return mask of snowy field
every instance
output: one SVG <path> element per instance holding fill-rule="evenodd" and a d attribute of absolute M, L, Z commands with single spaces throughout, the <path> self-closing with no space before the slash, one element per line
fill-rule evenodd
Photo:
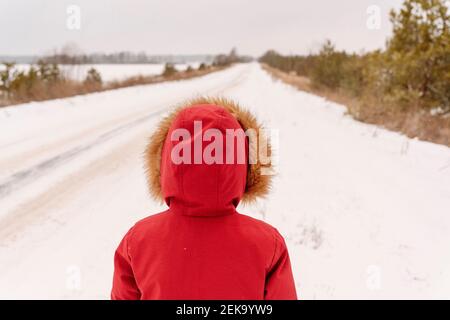
<path fill-rule="evenodd" d="M 94 68 L 101 74 L 103 81 L 107 82 L 119 80 L 123 80 L 130 77 L 142 75 L 142 76 L 157 75 L 161 74 L 164 69 L 164 64 L 83 64 L 81 65 L 60 65 L 60 69 L 64 75 L 71 79 L 80 81 L 84 80 L 89 69 Z M 175 66 L 177 70 L 182 71 L 186 69 L 189 65 L 194 68 L 198 68 L 200 63 L 192 63 L 188 64 L 176 64 Z M 17 64 L 14 68 L 14 70 L 23 71 L 29 70 L 30 66 L 29 64 Z M 0 65 L 0 70 L 4 69 L 4 65 Z"/>
<path fill-rule="evenodd" d="M 114 250 L 124 234 L 138 219 L 164 209 L 149 199 L 144 178 L 142 155 L 147 139 L 157 122 L 170 105 L 197 94 L 224 95 L 234 98 L 255 112 L 268 127 L 280 130 L 278 171 L 271 195 L 254 206 L 239 208 L 241 212 L 263 219 L 277 227 L 285 237 L 289 248 L 299 296 L 305 299 L 330 298 L 450 298 L 450 148 L 407 138 L 401 135 L 355 121 L 345 115 L 345 108 L 316 96 L 298 91 L 270 77 L 256 63 L 240 65 L 196 79 L 134 87 L 39 103 L 33 103 L 0 109 L 0 298 L 108 298 L 111 286 Z"/>

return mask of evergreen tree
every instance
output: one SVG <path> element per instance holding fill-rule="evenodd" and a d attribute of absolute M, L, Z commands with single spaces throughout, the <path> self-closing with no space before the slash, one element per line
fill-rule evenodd
<path fill-rule="evenodd" d="M 386 55 L 389 72 L 389 82 L 387 88 L 394 97 L 406 101 L 418 101 L 421 107 L 440 107 L 450 111 L 450 19 L 447 6 L 444 0 L 405 0 L 399 12 L 391 11 L 391 19 L 393 26 L 393 37 L 388 41 Z"/>

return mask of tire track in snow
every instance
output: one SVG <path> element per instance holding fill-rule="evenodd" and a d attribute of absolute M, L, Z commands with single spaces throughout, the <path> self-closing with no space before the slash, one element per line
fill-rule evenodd
<path fill-rule="evenodd" d="M 153 112 L 146 116 L 142 117 L 120 126 L 106 132 L 97 137 L 95 140 L 89 143 L 75 147 L 69 150 L 41 162 L 29 168 L 13 174 L 13 175 L 0 185 L 0 200 L 20 188 L 44 175 L 53 169 L 75 158 L 79 155 L 94 148 L 99 145 L 112 139 L 119 134 L 132 128 L 148 120 L 165 112 L 167 110 L 163 109 L 158 111 Z"/>
<path fill-rule="evenodd" d="M 23 235 L 26 228 L 42 221 L 48 220 L 52 223 L 64 226 L 71 217 L 63 214 L 64 210 L 60 210 L 62 204 L 68 203 L 73 196 L 79 190 L 83 190 L 87 188 L 92 178 L 104 175 L 112 171 L 116 170 L 118 165 L 125 165 L 129 158 L 128 156 L 133 154 L 133 150 L 140 147 L 139 135 L 143 134 L 139 132 L 134 134 L 125 142 L 123 141 L 114 148 L 110 150 L 102 156 L 83 166 L 78 170 L 68 173 L 64 178 L 48 188 L 43 194 L 39 194 L 16 206 L 7 216 L 0 220 L 0 248 L 19 239 Z M 61 213 L 56 216 L 51 217 L 51 212 L 60 211 Z"/>

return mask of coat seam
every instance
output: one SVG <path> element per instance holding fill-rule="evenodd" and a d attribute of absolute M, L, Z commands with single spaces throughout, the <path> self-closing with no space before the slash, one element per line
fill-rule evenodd
<path fill-rule="evenodd" d="M 130 229 L 128 237 L 126 249 L 127 249 L 127 256 L 131 263 L 132 258 L 131 255 L 130 251 L 131 253 L 131 247 L 132 235 L 134 228 L 134 227 Z"/>
<path fill-rule="evenodd" d="M 274 251 L 271 261 L 270 266 L 268 271 L 269 273 L 272 269 L 274 264 L 276 254 L 278 247 L 278 242 L 276 237 L 273 233 L 272 236 L 275 242 L 274 246 L 275 248 L 274 247 Z"/>
<path fill-rule="evenodd" d="M 135 224 L 129 231 L 128 236 L 126 250 L 127 248 L 127 255 L 129 260 L 129 264 L 132 272 L 133 273 L 133 277 L 135 284 L 140 296 L 142 295 L 142 293 L 141 289 L 138 284 L 136 277 L 136 274 L 132 264 L 131 247 L 131 243 L 133 239 L 133 235 L 135 230 Z"/>

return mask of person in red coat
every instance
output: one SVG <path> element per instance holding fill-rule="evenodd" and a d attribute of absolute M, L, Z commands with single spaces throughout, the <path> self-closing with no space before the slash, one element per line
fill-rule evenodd
<path fill-rule="evenodd" d="M 252 152 L 266 142 L 270 154 L 270 146 L 254 116 L 230 100 L 219 98 L 200 98 L 183 104 L 162 121 L 151 138 L 145 153 L 147 179 L 150 191 L 154 198 L 164 201 L 168 206 L 167 211 L 152 215 L 136 223 L 127 233 L 117 248 L 114 259 L 114 273 L 111 299 L 245 299 L 258 300 L 281 299 L 297 299 L 296 291 L 286 244 L 279 232 L 269 224 L 237 212 L 236 208 L 240 201 L 252 202 L 268 193 L 270 185 L 270 163 L 252 160 Z M 249 136 L 239 139 L 239 131 L 246 132 L 249 128 L 256 130 L 257 139 L 250 141 Z M 237 132 L 232 138 L 231 144 L 229 132 Z"/>

